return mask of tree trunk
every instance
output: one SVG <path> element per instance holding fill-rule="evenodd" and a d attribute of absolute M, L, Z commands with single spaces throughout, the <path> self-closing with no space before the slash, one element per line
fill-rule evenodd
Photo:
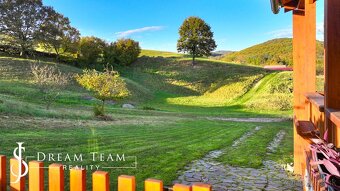
<path fill-rule="evenodd" d="M 192 62 L 192 66 L 195 66 L 196 62 L 195 64 L 195 55 L 193 55 Z"/>

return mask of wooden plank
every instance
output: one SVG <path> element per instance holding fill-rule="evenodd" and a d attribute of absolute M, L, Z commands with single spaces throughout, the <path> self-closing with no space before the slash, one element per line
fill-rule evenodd
<path fill-rule="evenodd" d="M 340 9 L 340 0 L 325 0 L 325 21 L 324 19 L 325 27 L 325 37 L 324 41 L 325 59 L 325 108 L 331 108 L 335 110 L 340 110 L 340 76 L 339 78 L 340 70 L 340 53 L 339 55 L 340 47 Z M 339 127 L 337 121 L 338 115 L 334 112 L 326 121 L 326 127 L 330 128 L 329 134 L 332 139 L 333 143 L 338 147 L 340 146 L 340 134 Z"/>
<path fill-rule="evenodd" d="M 97 171 L 93 173 L 92 178 L 92 190 L 95 191 L 108 191 L 110 190 L 109 185 L 109 176 L 108 172 L 101 171 Z"/>
<path fill-rule="evenodd" d="M 6 191 L 7 185 L 6 167 L 6 156 L 0 155 L 0 191 Z"/>
<path fill-rule="evenodd" d="M 173 191 L 191 191 L 192 190 L 191 186 L 180 184 L 175 184 L 173 187 Z"/>
<path fill-rule="evenodd" d="M 64 191 L 64 172 L 63 165 L 59 164 L 51 164 L 49 167 L 49 191 Z"/>
<path fill-rule="evenodd" d="M 145 181 L 145 191 L 163 191 L 163 182 L 159 180 L 153 179 L 148 179 L 146 180 Z"/>
<path fill-rule="evenodd" d="M 324 96 L 318 93 L 309 93 L 305 94 L 307 100 L 316 107 L 317 107 L 317 108 L 320 112 L 324 112 L 324 108 L 325 108 L 324 106 L 325 100 Z"/>
<path fill-rule="evenodd" d="M 18 180 L 18 176 L 22 176 L 20 175 L 25 172 L 25 168 L 23 164 L 23 163 L 18 160 L 14 158 L 10 159 L 10 165 L 11 169 L 10 178 L 10 191 L 24 191 L 25 189 L 25 177 L 20 177 Z M 21 169 L 20 171 L 19 167 L 21 163 Z"/>
<path fill-rule="evenodd" d="M 118 177 L 118 191 L 135 191 L 136 189 L 135 177 L 133 176 L 122 175 Z"/>
<path fill-rule="evenodd" d="M 34 161 L 30 161 L 29 164 L 29 191 L 44 191 L 44 170 L 43 168 L 44 166 L 43 162 Z"/>
<path fill-rule="evenodd" d="M 72 168 L 70 171 L 70 191 L 85 191 L 86 189 L 86 170 L 84 169 L 76 168 Z"/>
<path fill-rule="evenodd" d="M 194 185 L 193 183 L 192 190 L 193 191 L 212 191 L 212 189 L 211 185 L 200 183 L 195 183 Z"/>

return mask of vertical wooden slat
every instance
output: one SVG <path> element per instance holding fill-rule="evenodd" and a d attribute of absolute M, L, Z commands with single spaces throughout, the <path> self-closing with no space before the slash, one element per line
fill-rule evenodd
<path fill-rule="evenodd" d="M 316 92 L 316 3 L 314 2 L 310 3 L 310 1 L 304 1 L 305 5 L 305 11 L 293 10 L 293 63 L 294 95 L 294 114 L 298 120 L 309 120 L 308 105 L 305 100 L 305 93 Z M 301 175 L 302 173 L 301 162 L 304 162 L 303 155 L 304 150 L 306 145 L 306 141 L 297 133 L 295 125 L 294 127 L 294 172 Z"/>
<path fill-rule="evenodd" d="M 44 191 L 44 168 L 43 170 L 44 165 L 43 162 L 34 161 L 30 161 L 32 162 L 29 162 L 29 191 Z"/>
<path fill-rule="evenodd" d="M 70 191 L 85 191 L 86 189 L 86 170 L 84 169 L 74 168 L 70 170 Z"/>
<path fill-rule="evenodd" d="M 324 20 L 325 26 L 325 37 L 324 41 L 325 59 L 325 108 L 330 109 L 340 110 L 340 76 L 339 78 L 340 70 L 340 21 L 339 19 L 340 15 L 340 0 L 324 0 L 325 6 L 325 16 Z M 332 123 L 328 116 L 326 122 L 326 126 L 329 130 L 330 141 L 334 143 L 336 147 L 340 147 L 340 134 L 339 127 Z"/>
<path fill-rule="evenodd" d="M 145 191 L 163 191 L 163 182 L 159 180 L 153 179 L 148 179 L 146 180 L 145 181 Z"/>
<path fill-rule="evenodd" d="M 118 191 L 135 191 L 136 188 L 135 177 L 133 176 L 122 175 L 118 177 Z"/>
<path fill-rule="evenodd" d="M 95 191 L 108 191 L 110 190 L 109 185 L 109 176 L 108 172 L 101 171 L 97 171 L 93 173 L 92 178 L 92 190 Z"/>
<path fill-rule="evenodd" d="M 7 183 L 6 168 L 6 156 L 0 155 L 0 191 L 6 191 Z"/>
<path fill-rule="evenodd" d="M 49 167 L 49 191 L 64 191 L 64 172 L 63 165 L 59 164 L 51 164 Z"/>
<path fill-rule="evenodd" d="M 212 189 L 211 185 L 200 183 L 195 183 L 192 187 L 192 191 L 211 191 Z"/>
<path fill-rule="evenodd" d="M 191 191 L 191 189 L 192 191 L 191 186 L 180 184 L 175 184 L 173 187 L 173 191 Z"/>
<path fill-rule="evenodd" d="M 11 169 L 10 178 L 10 190 L 13 191 L 24 191 L 25 189 L 25 178 L 24 176 L 20 178 L 20 179 L 17 183 L 16 181 L 19 175 L 20 176 L 22 175 L 20 174 L 19 173 L 19 169 L 20 161 L 14 158 L 10 159 L 10 166 L 12 170 Z M 21 162 L 21 173 L 23 173 L 25 172 L 25 168 L 23 164 Z"/>

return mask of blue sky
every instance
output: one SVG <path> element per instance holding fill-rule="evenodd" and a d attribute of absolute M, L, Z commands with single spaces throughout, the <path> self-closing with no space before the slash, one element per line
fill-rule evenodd
<path fill-rule="evenodd" d="M 281 13 L 277 15 L 273 15 L 270 9 L 270 4 L 269 0 L 43 0 L 44 4 L 52 6 L 59 12 L 70 18 L 72 25 L 80 30 L 82 36 L 96 36 L 110 42 L 122 37 L 127 38 L 131 38 L 139 41 L 143 49 L 148 49 L 172 51 L 176 51 L 176 45 L 178 37 L 178 30 L 184 19 L 190 16 L 198 16 L 205 20 L 212 28 L 218 46 L 216 50 L 240 50 L 267 40 L 280 37 L 291 37 L 292 17 L 291 13 Z M 322 40 L 323 26 L 323 0 L 319 0 L 317 12 L 318 34 L 317 38 Z"/>

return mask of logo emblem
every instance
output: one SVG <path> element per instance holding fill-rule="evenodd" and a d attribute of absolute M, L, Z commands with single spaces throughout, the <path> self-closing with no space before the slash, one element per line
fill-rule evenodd
<path fill-rule="evenodd" d="M 25 147 L 21 146 L 23 145 L 23 142 L 17 142 L 18 145 L 19 146 L 14 149 L 13 154 L 14 158 L 18 160 L 18 163 L 17 172 L 14 172 L 14 168 L 13 165 L 11 165 L 10 170 L 12 174 L 13 175 L 18 178 L 13 182 L 10 183 L 18 183 L 22 177 L 26 176 L 28 172 L 28 166 L 26 162 L 22 159 L 22 154 L 25 150 Z M 23 172 L 22 166 L 24 166 L 25 171 Z"/>

